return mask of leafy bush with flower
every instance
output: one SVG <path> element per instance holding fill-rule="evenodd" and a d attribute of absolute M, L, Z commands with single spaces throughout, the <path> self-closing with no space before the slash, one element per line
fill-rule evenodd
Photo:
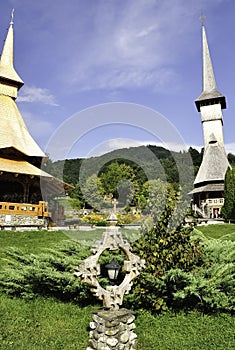
<path fill-rule="evenodd" d="M 118 221 L 118 225 L 122 225 L 135 224 L 141 224 L 142 222 L 142 216 L 139 214 L 127 213 L 129 214 L 119 214 L 117 215 Z"/>
<path fill-rule="evenodd" d="M 97 214 L 94 213 L 94 214 L 83 215 L 80 219 L 81 219 L 81 221 L 87 224 L 93 225 L 96 226 L 107 226 L 107 215 Z"/>

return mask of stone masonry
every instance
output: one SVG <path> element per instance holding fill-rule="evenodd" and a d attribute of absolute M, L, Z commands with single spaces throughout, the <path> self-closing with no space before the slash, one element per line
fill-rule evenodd
<path fill-rule="evenodd" d="M 93 319 L 90 323 L 90 339 L 86 350 L 137 350 L 137 336 L 134 331 L 135 327 L 134 321 L 135 317 L 133 313 L 129 310 L 123 308 L 118 310 L 101 310 L 93 312 Z"/>
<path fill-rule="evenodd" d="M 33 216 L 15 215 L 0 214 L 0 229 L 18 230 L 22 229 L 47 229 L 48 223 L 48 218 L 44 217 Z"/>

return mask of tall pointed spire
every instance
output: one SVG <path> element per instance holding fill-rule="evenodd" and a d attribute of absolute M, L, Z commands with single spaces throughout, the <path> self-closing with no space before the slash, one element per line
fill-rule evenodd
<path fill-rule="evenodd" d="M 13 23 L 14 17 L 14 8 L 12 11 L 10 24 L 9 27 L 6 39 L 4 45 L 1 57 L 1 64 L 4 66 L 12 67 L 13 65 L 13 61 L 14 51 L 13 53 L 14 48 L 13 27 L 14 21 Z"/>
<path fill-rule="evenodd" d="M 36 143 L 30 134 L 27 128 L 15 102 L 19 88 L 23 85 L 23 82 L 18 75 L 14 68 L 14 54 L 13 21 L 14 11 L 12 11 L 11 19 L 0 61 L 0 157 L 8 152 L 6 150 L 15 156 L 15 153 L 31 157 L 31 159 L 41 159 L 45 157 L 44 153 Z"/>
<path fill-rule="evenodd" d="M 216 90 L 216 83 L 213 68 L 211 59 L 208 45 L 207 40 L 206 33 L 204 25 L 202 25 L 202 37 L 203 57 L 203 92 L 209 92 L 213 90 Z"/>
<path fill-rule="evenodd" d="M 8 91 L 13 89 L 7 89 L 6 86 L 12 86 L 17 88 L 17 90 L 24 84 L 22 80 L 19 76 L 15 70 L 14 65 L 14 43 L 13 22 L 14 10 L 12 10 L 11 20 L 10 23 L 5 42 L 3 48 L 0 60 L 0 83 L 1 85 L 5 85 L 5 90 L 7 92 L 6 94 L 10 96 L 15 98 L 17 93 L 17 91 L 13 93 L 14 96 L 12 96 L 12 93 L 10 95 Z M 2 90 L 0 87 L 0 93 L 2 93 L 3 88 Z"/>
<path fill-rule="evenodd" d="M 226 108 L 226 104 L 225 97 L 217 90 L 216 83 L 205 30 L 204 23 L 204 16 L 202 16 L 202 52 L 203 62 L 202 93 L 195 102 L 201 117 L 204 141 L 204 150 L 202 162 L 199 169 L 194 182 L 194 189 L 189 193 L 193 194 L 193 198 L 194 210 L 199 212 L 203 217 L 212 218 L 217 218 L 221 211 L 224 201 L 223 195 L 225 175 L 229 165 L 224 145 L 223 128 L 223 117 L 222 108 Z"/>
<path fill-rule="evenodd" d="M 195 102 L 197 107 L 198 111 L 200 111 L 200 106 L 204 105 L 215 104 L 220 103 L 222 109 L 226 108 L 226 104 L 225 97 L 217 90 L 215 77 L 213 67 L 209 50 L 204 22 L 204 18 L 203 17 L 202 28 L 202 51 L 203 65 L 202 88 L 202 92 Z"/>

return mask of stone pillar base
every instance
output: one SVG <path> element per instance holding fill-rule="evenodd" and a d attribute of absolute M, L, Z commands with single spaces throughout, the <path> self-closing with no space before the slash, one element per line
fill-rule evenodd
<path fill-rule="evenodd" d="M 90 339 L 86 350 L 109 350 L 113 349 L 118 350 L 137 350 L 137 336 L 134 332 L 135 326 L 134 322 L 135 318 L 134 314 L 129 310 L 123 308 L 118 310 L 101 310 L 93 312 L 93 319 L 90 323 Z"/>

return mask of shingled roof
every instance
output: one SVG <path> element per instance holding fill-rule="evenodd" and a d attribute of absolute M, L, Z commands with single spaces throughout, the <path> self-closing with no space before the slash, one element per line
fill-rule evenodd
<path fill-rule="evenodd" d="M 60 193 L 64 191 L 64 189 L 72 189 L 72 186 L 56 178 L 35 166 L 35 164 L 40 164 L 41 160 L 46 157 L 46 156 L 30 134 L 15 101 L 18 91 L 22 86 L 24 84 L 14 68 L 14 52 L 13 21 L 13 12 L 12 17 L 0 59 L 0 170 L 1 174 L 8 173 L 40 178 L 40 185 L 46 187 L 48 193 Z"/>
<path fill-rule="evenodd" d="M 190 193 L 189 191 L 190 196 L 192 194 L 206 192 L 219 192 L 219 191 L 223 192 L 224 190 L 224 183 L 211 183 L 213 184 L 208 184 L 198 187 L 194 188 Z"/>
<path fill-rule="evenodd" d="M 223 148 L 216 142 L 212 143 L 209 143 L 208 147 L 206 149 L 204 154 L 202 163 L 199 169 L 198 173 L 194 182 L 194 186 L 200 183 L 215 181 L 224 181 L 225 175 L 226 172 L 229 166 L 229 163 L 227 157 Z"/>
<path fill-rule="evenodd" d="M 21 115 L 15 102 L 11 97 L 4 95 L 0 95 L 0 149 L 8 148 L 12 147 L 16 149 L 25 155 L 29 156 L 38 157 L 45 157 L 44 153 L 33 139 L 28 130 Z"/>
<path fill-rule="evenodd" d="M 18 174 L 37 177 L 41 179 L 41 184 L 46 185 L 49 193 L 62 193 L 65 191 L 63 190 L 73 189 L 74 187 L 54 177 L 48 173 L 39 168 L 24 160 L 18 160 L 3 158 L 0 157 L 0 166 L 1 174 L 6 173 Z"/>
<path fill-rule="evenodd" d="M 0 60 L 0 149 L 14 148 L 18 151 L 27 156 L 34 157 L 45 157 L 44 153 L 31 136 L 26 126 L 15 102 L 18 91 L 24 83 L 23 82 L 17 73 L 14 67 L 14 48 L 13 25 L 13 11 L 12 13 L 12 17 L 3 48 Z"/>
<path fill-rule="evenodd" d="M 195 103 L 198 110 L 200 113 L 200 106 L 205 104 L 209 104 L 209 102 L 212 104 L 216 103 L 220 103 L 222 109 L 226 108 L 226 103 L 225 96 L 217 90 L 216 82 L 213 69 L 211 58 L 208 45 L 205 28 L 203 24 L 202 29 L 202 35 L 203 69 L 203 81 L 202 92 L 200 96 L 196 99 Z"/>
<path fill-rule="evenodd" d="M 11 21 L 6 38 L 2 52 L 2 54 L 0 60 L 0 80 L 5 80 L 10 81 L 13 85 L 18 87 L 18 90 L 24 83 L 22 80 L 19 76 L 14 67 L 14 61 L 13 63 L 14 57 L 14 41 L 13 26 L 13 22 Z"/>

